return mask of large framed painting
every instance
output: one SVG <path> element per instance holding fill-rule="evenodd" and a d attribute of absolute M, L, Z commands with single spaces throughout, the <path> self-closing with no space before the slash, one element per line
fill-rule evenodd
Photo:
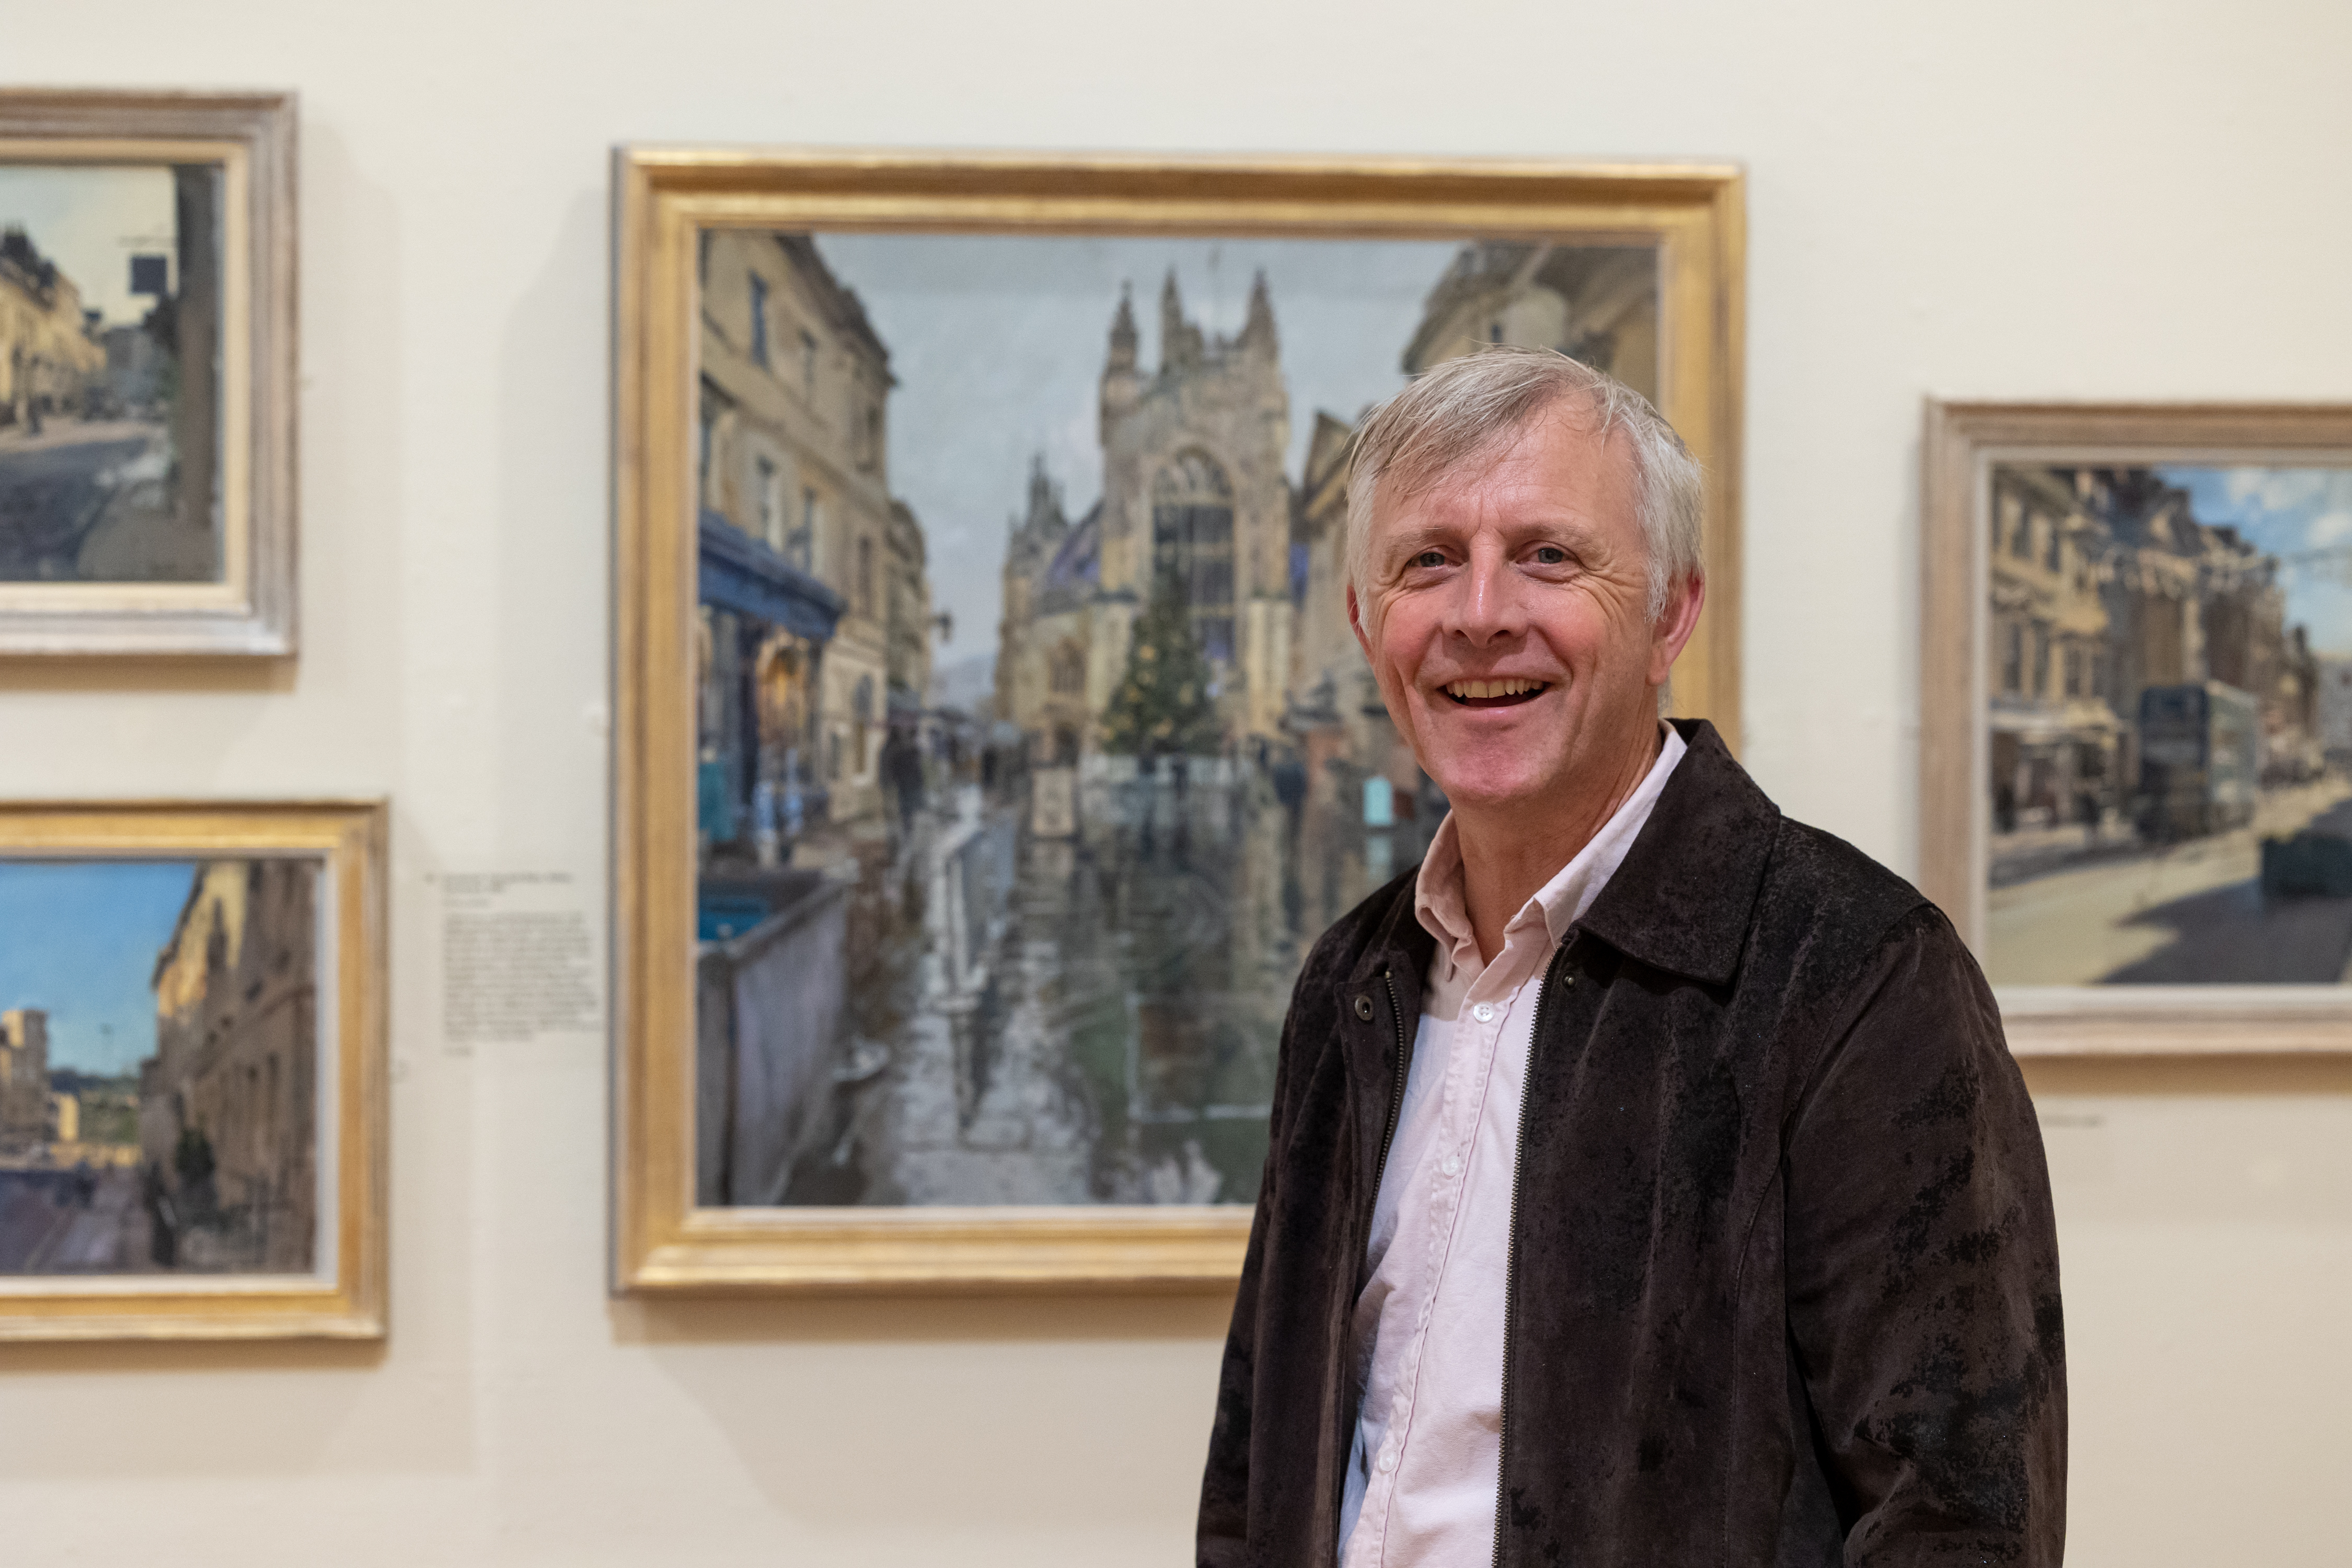
<path fill-rule="evenodd" d="M 1974 947 L 1998 994 L 2012 1049 L 2030 1055 L 2343 1051 L 2352 1048 L 2352 406 L 1940 405 L 1927 410 L 1921 879 Z"/>
<path fill-rule="evenodd" d="M 205 805 L 0 804 L 0 1339 L 381 1337 L 385 1294 L 384 808 L 381 803 Z"/>
<path fill-rule="evenodd" d="M 617 1283 L 625 1289 L 1213 1286 L 1234 1278 L 1263 1163 L 1280 1022 L 1303 955 L 1326 925 L 1418 858 L 1446 806 L 1391 725 L 1345 621 L 1346 462 L 1360 414 L 1423 368 L 1494 342 L 1552 346 L 1606 368 L 1660 404 L 1710 471 L 1708 614 L 1676 677 L 1677 701 L 1737 735 L 1741 180 L 1726 167 L 1217 162 L 648 151 L 618 160 Z"/>
<path fill-rule="evenodd" d="M 295 108 L 290 95 L 80 91 L 0 89 L 0 654 L 284 655 L 294 651 Z"/>

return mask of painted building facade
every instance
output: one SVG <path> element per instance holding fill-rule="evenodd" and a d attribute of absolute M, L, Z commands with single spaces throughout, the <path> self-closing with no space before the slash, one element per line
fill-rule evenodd
<path fill-rule="evenodd" d="M 312 1268 L 318 1227 L 318 1029 L 316 868 L 297 859 L 205 862 L 154 968 L 158 1047 L 140 1071 L 140 1157 L 181 1264 L 300 1273 Z"/>
<path fill-rule="evenodd" d="M 1995 831 L 2090 822 L 2127 805 L 2139 773 L 2137 723 L 2144 694 L 2152 689 L 2217 683 L 2251 698 L 2260 715 L 2259 768 L 2269 782 L 2315 777 L 2322 764 L 2321 668 L 2304 627 L 2288 626 L 2278 563 L 2229 526 L 2200 522 L 2188 493 L 2146 469 L 2001 466 L 1993 473 L 1988 547 L 1990 597 L 1985 674 L 1990 731 L 1989 784 Z"/>
<path fill-rule="evenodd" d="M 50 1077 L 48 1065 L 47 1013 L 35 1009 L 16 1009 L 0 1013 L 0 1152 L 19 1152 L 51 1137 Z"/>
<path fill-rule="evenodd" d="M 705 592 L 701 613 L 702 755 L 724 789 L 718 823 L 705 813 L 705 841 L 741 845 L 746 857 L 768 856 L 817 803 L 837 822 L 872 815 L 882 805 L 878 763 L 893 686 L 919 695 L 929 681 L 928 599 L 920 523 L 887 489 L 889 355 L 855 292 L 839 284 L 807 235 L 714 229 L 701 239 L 701 369 L 698 467 L 707 590 L 715 552 L 743 594 Z M 713 543 L 712 527 L 734 535 Z"/>
<path fill-rule="evenodd" d="M 78 285 L 37 248 L 22 228 L 0 230 L 0 426 L 28 427 L 43 416 L 79 412 L 89 394 L 104 383 L 108 367 L 107 349 L 94 332 Z"/>

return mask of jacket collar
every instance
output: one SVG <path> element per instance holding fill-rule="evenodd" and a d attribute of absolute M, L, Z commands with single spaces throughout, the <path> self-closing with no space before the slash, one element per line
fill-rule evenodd
<path fill-rule="evenodd" d="M 1780 814 L 1730 754 L 1712 724 L 1703 720 L 1672 720 L 1687 748 L 1627 855 L 1579 924 L 1580 929 L 1642 964 L 1708 984 L 1726 984 L 1735 974 Z M 1391 968 L 1413 977 L 1409 994 L 1417 1006 L 1421 981 L 1437 944 L 1414 914 L 1415 874 L 1409 872 L 1395 880 L 1386 910 L 1377 918 L 1344 986 L 1363 987 Z"/>
<path fill-rule="evenodd" d="M 1626 858 L 1580 923 L 1583 930 L 1643 965 L 1712 985 L 1727 984 L 1737 971 L 1755 900 L 1759 895 L 1780 814 L 1730 754 L 1712 725 L 1704 720 L 1674 720 L 1688 748 Z"/>
<path fill-rule="evenodd" d="M 1417 1013 L 1423 978 L 1436 950 L 1436 939 L 1419 921 L 1414 910 L 1418 867 L 1402 875 L 1390 885 L 1392 891 L 1386 910 L 1378 917 L 1356 963 L 1343 983 L 1349 988 L 1366 985 L 1390 969 L 1400 971 L 1412 978 L 1408 991 Z"/>

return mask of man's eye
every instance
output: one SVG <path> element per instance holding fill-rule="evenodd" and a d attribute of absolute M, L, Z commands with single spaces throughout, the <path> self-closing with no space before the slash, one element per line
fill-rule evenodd
<path fill-rule="evenodd" d="M 1443 552 L 1433 550 L 1421 552 L 1412 559 L 1412 565 L 1418 568 L 1433 568 L 1442 566 L 1446 563 Z"/>
<path fill-rule="evenodd" d="M 1538 547 L 1535 552 L 1535 559 L 1538 563 L 1549 564 L 1566 564 L 1569 560 L 1567 552 L 1558 547 L 1549 546 Z"/>

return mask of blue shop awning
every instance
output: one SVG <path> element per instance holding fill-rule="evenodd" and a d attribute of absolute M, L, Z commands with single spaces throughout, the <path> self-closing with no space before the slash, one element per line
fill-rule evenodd
<path fill-rule="evenodd" d="M 791 564 L 775 550 L 730 525 L 719 513 L 707 509 L 700 513 L 698 528 L 698 597 L 701 604 L 767 622 L 815 642 L 830 640 L 845 602 L 824 584 Z"/>

